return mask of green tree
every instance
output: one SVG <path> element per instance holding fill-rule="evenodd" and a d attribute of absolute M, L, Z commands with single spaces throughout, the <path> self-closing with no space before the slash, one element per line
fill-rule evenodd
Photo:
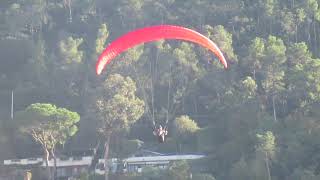
<path fill-rule="evenodd" d="M 232 44 L 233 43 L 232 38 L 232 34 L 228 32 L 224 26 L 220 25 L 213 27 L 209 25 L 206 25 L 205 28 L 206 28 L 206 32 L 208 35 L 208 37 L 214 41 L 224 53 L 225 54 L 228 61 L 231 64 L 238 61 L 236 54 L 234 52 Z"/>
<path fill-rule="evenodd" d="M 16 118 L 18 125 L 23 132 L 30 134 L 35 141 L 40 144 L 43 150 L 45 163 L 48 173 L 49 179 L 53 178 L 50 171 L 49 167 L 49 163 L 50 153 L 53 158 L 55 167 L 56 167 L 56 157 L 55 153 L 57 144 L 61 144 L 62 145 L 66 143 L 67 139 L 75 135 L 78 129 L 75 123 L 79 122 L 80 118 L 79 114 L 64 108 L 59 108 L 54 105 L 50 104 L 35 103 L 30 105 L 23 111 L 17 113 Z M 56 168 L 54 174 L 54 176 L 56 172 Z"/>
<path fill-rule="evenodd" d="M 73 37 L 69 37 L 65 40 L 60 41 L 59 46 L 60 54 L 63 59 L 63 64 L 81 63 L 83 58 L 83 52 L 81 51 L 79 51 L 79 46 L 83 43 L 83 39 L 81 38 L 74 39 Z"/>
<path fill-rule="evenodd" d="M 318 40 L 317 24 L 320 20 L 320 10 L 319 5 L 317 0 L 308 0 L 303 2 L 303 7 L 305 10 L 307 17 L 306 31 L 307 33 L 307 40 L 311 46 L 312 49 L 314 53 L 317 53 L 318 48 L 318 44 L 319 38 Z"/>
<path fill-rule="evenodd" d="M 247 99 L 251 99 L 256 97 L 257 91 L 257 87 L 258 87 L 254 79 L 253 79 L 249 76 L 248 76 L 242 81 L 241 82 L 241 86 L 244 94 L 244 98 Z"/>
<path fill-rule="evenodd" d="M 248 49 L 248 54 L 246 58 L 240 61 L 240 63 L 243 67 L 245 69 L 249 69 L 246 71 L 248 71 L 253 74 L 254 81 L 255 80 L 257 80 L 256 76 L 256 72 L 260 72 L 259 71 L 262 67 L 262 62 L 265 55 L 265 41 L 261 38 L 256 37 L 254 40 L 252 40 L 250 45 Z"/>
<path fill-rule="evenodd" d="M 263 154 L 261 155 L 265 157 L 265 163 L 268 175 L 268 180 L 271 180 L 270 165 L 269 159 L 275 159 L 276 147 L 275 137 L 271 131 L 268 131 L 263 134 L 257 134 L 258 145 L 257 146 L 257 152 Z"/>
<path fill-rule="evenodd" d="M 190 140 L 192 136 L 193 135 L 200 129 L 195 121 L 190 118 L 189 116 L 185 115 L 184 115 L 176 118 L 174 122 L 175 130 L 176 128 L 177 138 L 178 138 L 182 140 L 182 142 L 189 142 L 190 145 Z M 182 149 L 181 146 L 183 144 L 179 143 L 179 151 L 180 153 Z"/>
<path fill-rule="evenodd" d="M 277 119 L 276 98 L 279 98 L 280 93 L 285 89 L 284 82 L 285 69 L 284 69 L 283 65 L 286 61 L 286 47 L 281 39 L 278 38 L 274 36 L 269 36 L 266 47 L 266 55 L 262 62 L 263 72 L 262 86 L 267 95 L 267 96 L 271 97 L 272 105 L 274 120 L 277 121 Z"/>
<path fill-rule="evenodd" d="M 194 86 L 195 86 L 197 81 L 202 78 L 206 73 L 205 68 L 201 65 L 200 60 L 196 53 L 193 49 L 194 46 L 192 44 L 183 42 L 179 47 L 174 49 L 173 52 L 174 56 L 174 60 L 178 65 L 170 65 L 170 70 L 168 80 L 171 81 L 167 83 L 172 85 L 168 87 L 168 91 L 171 91 L 171 95 L 172 109 L 177 110 L 174 112 L 180 112 L 184 113 L 185 109 L 185 105 L 186 95 L 191 92 Z M 172 116 L 175 115 L 171 112 Z"/>
<path fill-rule="evenodd" d="M 234 163 L 232 169 L 230 171 L 230 178 L 233 180 L 249 180 L 250 178 L 250 171 L 248 165 L 248 164 L 245 160 L 244 158 L 241 158 L 238 162 Z"/>
<path fill-rule="evenodd" d="M 142 147 L 144 143 L 141 141 L 137 139 L 133 140 L 121 139 L 119 144 L 118 147 L 114 148 L 117 156 L 119 156 L 121 158 L 125 158 L 131 155 L 136 152 Z"/>
<path fill-rule="evenodd" d="M 127 1 L 119 2 L 118 8 L 117 9 L 117 13 L 119 14 L 122 27 L 127 28 L 133 28 L 141 24 L 139 23 L 143 22 L 144 16 L 144 7 L 145 1 L 139 0 L 131 0 Z"/>
<path fill-rule="evenodd" d="M 259 2 L 260 6 L 263 11 L 264 14 L 268 16 L 272 16 L 273 15 L 275 11 L 275 7 L 277 3 L 277 0 L 260 0 Z"/>
<path fill-rule="evenodd" d="M 307 108 L 310 103 L 308 96 L 310 89 L 307 88 L 309 73 L 307 70 L 308 65 L 313 61 L 310 53 L 306 44 L 304 43 L 295 43 L 288 48 L 287 56 L 288 58 L 288 67 L 286 73 L 286 78 L 287 93 L 289 93 L 287 101 L 291 102 L 291 108 L 293 112 L 298 109 L 302 110 L 305 108 Z"/>
<path fill-rule="evenodd" d="M 296 20 L 295 15 L 293 12 L 289 11 L 285 11 L 287 10 L 281 12 L 281 17 L 283 20 L 281 22 L 281 26 L 283 30 L 287 35 L 290 39 L 290 37 L 297 34 L 297 22 L 294 20 Z"/>
<path fill-rule="evenodd" d="M 162 170 L 158 168 L 154 167 L 146 167 L 142 169 L 142 171 L 141 176 L 139 176 L 133 180 L 146 179 L 162 180 L 168 177 L 165 176 L 165 170 Z"/>
<path fill-rule="evenodd" d="M 182 42 L 180 47 L 175 49 L 174 49 L 173 53 L 177 60 L 180 66 L 179 65 L 179 70 L 185 70 L 190 72 L 187 74 L 184 73 L 184 75 L 192 75 L 194 74 L 196 78 L 197 78 L 201 77 L 203 70 L 199 63 L 199 58 L 198 60 L 197 55 L 194 51 L 193 48 L 194 46 L 189 43 Z"/>
<path fill-rule="evenodd" d="M 306 13 L 304 9 L 302 8 L 297 8 L 296 13 L 295 11 L 295 16 L 296 20 L 295 21 L 296 23 L 295 30 L 296 28 L 295 32 L 296 34 L 295 39 L 296 44 L 298 40 L 298 30 L 301 25 L 305 22 L 306 17 Z"/>
<path fill-rule="evenodd" d="M 195 132 L 200 129 L 199 128 L 197 125 L 197 124 L 194 120 L 190 119 L 190 117 L 186 115 L 182 115 L 184 116 L 177 117 L 174 122 L 176 128 L 178 133 L 181 134 L 195 133 Z"/>
<path fill-rule="evenodd" d="M 86 70 L 84 63 L 84 52 L 80 48 L 83 42 L 83 38 L 75 38 L 71 37 L 64 39 L 59 42 L 59 56 L 57 57 L 53 54 L 53 60 L 57 62 L 54 64 L 54 68 L 52 69 L 52 73 L 55 79 L 54 83 L 56 83 L 56 91 L 59 91 L 65 93 L 64 96 L 66 98 L 70 98 L 74 97 L 81 98 L 82 79 L 85 75 L 84 71 Z M 61 58 L 59 61 L 58 57 Z"/>
<path fill-rule="evenodd" d="M 310 98 L 311 102 L 319 102 L 320 98 L 319 84 L 320 80 L 320 71 L 319 73 L 320 66 L 319 59 L 314 59 L 306 66 L 308 67 L 304 70 L 308 73 L 307 76 L 307 81 L 308 81 L 307 85 L 309 98 Z"/>
<path fill-rule="evenodd" d="M 255 9 L 259 12 L 257 13 L 258 19 L 257 18 L 258 27 L 262 26 L 266 32 L 270 33 L 274 32 L 272 28 L 274 24 L 275 19 L 277 15 L 277 13 L 279 6 L 278 0 L 260 0 L 258 1 L 257 2 L 257 9 Z"/>
<path fill-rule="evenodd" d="M 193 175 L 192 176 L 192 180 L 216 180 L 213 176 L 209 174 L 204 174 L 198 173 Z"/>
<path fill-rule="evenodd" d="M 103 49 L 104 51 L 106 41 L 109 36 L 109 32 L 107 28 L 107 25 L 106 24 L 102 24 L 99 29 L 98 32 L 96 40 L 96 51 L 95 51 L 97 54 L 102 53 Z"/>
<path fill-rule="evenodd" d="M 313 59 L 312 56 L 305 43 L 297 43 L 290 46 L 287 57 L 288 57 L 288 61 L 289 67 L 286 73 L 287 92 L 289 93 L 288 99 L 292 104 L 291 108 L 293 112 L 305 112 L 309 110 L 311 105 L 316 102 L 319 102 L 319 91 L 317 83 L 318 83 L 320 78 L 319 70 L 319 66 L 318 59 Z M 296 110 L 299 109 L 299 111 Z"/>
<path fill-rule="evenodd" d="M 168 172 L 168 179 L 175 180 L 185 180 L 190 178 L 190 168 L 189 164 L 185 161 L 177 161 L 170 165 Z"/>
<path fill-rule="evenodd" d="M 293 179 L 291 180 L 317 180 L 320 176 L 316 174 L 310 170 L 297 168 L 297 170 L 296 168 L 290 177 L 291 178 Z"/>
<path fill-rule="evenodd" d="M 118 74 L 113 74 L 108 77 L 104 83 L 102 95 L 96 101 L 97 116 L 100 121 L 100 126 L 99 130 L 103 135 L 105 139 L 104 151 L 105 169 L 105 179 L 108 180 L 108 163 L 109 151 L 110 139 L 113 133 L 129 129 L 131 125 L 137 121 L 144 113 L 144 102 L 135 96 L 136 90 L 136 85 L 134 81 L 129 77 L 124 77 Z"/>

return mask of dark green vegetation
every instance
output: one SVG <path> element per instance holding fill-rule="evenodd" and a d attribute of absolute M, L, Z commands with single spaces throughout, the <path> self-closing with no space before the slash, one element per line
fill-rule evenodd
<path fill-rule="evenodd" d="M 63 152 L 73 149 L 94 147 L 100 137 L 96 130 L 104 122 L 101 116 L 110 117 L 113 111 L 123 105 L 134 108 L 134 112 L 125 112 L 118 117 L 121 121 L 110 140 L 110 157 L 124 157 L 132 152 L 126 148 L 137 149 L 143 140 L 145 148 L 163 152 L 199 152 L 209 154 L 208 158 L 196 164 L 194 168 L 202 169 L 204 173 L 194 175 L 192 179 L 243 180 L 296 180 L 319 179 L 320 165 L 320 113 L 320 36 L 320 0 L 131 0 L 0 0 L 0 159 L 25 157 L 41 153 L 41 149 L 31 138 L 11 129 L 18 129 L 11 124 L 10 114 L 11 90 L 15 93 L 14 112 L 23 111 L 32 103 L 48 103 L 80 113 L 81 119 L 78 123 L 78 132 L 61 147 L 57 147 L 56 151 Z M 95 64 L 98 55 L 106 45 L 120 35 L 139 27 L 161 23 L 182 25 L 199 31 L 205 34 L 218 44 L 224 52 L 230 65 L 226 71 L 209 52 L 196 45 L 179 41 L 163 41 L 136 47 L 116 58 L 98 78 L 95 74 Z M 156 122 L 163 123 L 169 118 L 169 138 L 166 144 L 157 146 L 151 131 L 153 118 Z M 188 164 L 174 164 L 169 171 L 162 173 L 164 177 L 170 176 L 174 179 L 185 179 Z M 103 82 L 112 75 L 129 83 L 117 86 L 118 92 L 103 91 L 111 87 Z M 106 96 L 106 103 L 111 110 L 97 112 L 97 99 Z M 152 170 L 146 170 L 143 175 L 147 177 L 163 177 Z M 145 101 L 144 115 L 129 129 L 129 125 L 139 118 L 143 104 L 141 100 Z"/>

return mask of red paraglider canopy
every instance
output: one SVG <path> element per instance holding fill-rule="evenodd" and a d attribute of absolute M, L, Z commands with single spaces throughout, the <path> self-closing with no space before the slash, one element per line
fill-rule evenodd
<path fill-rule="evenodd" d="M 105 67 L 114 58 L 122 52 L 134 46 L 139 44 L 162 39 L 176 39 L 188 41 L 198 44 L 212 51 L 218 58 L 226 69 L 227 67 L 227 63 L 225 58 L 223 54 L 216 44 L 208 38 L 201 34 L 193 30 L 183 27 L 172 25 L 155 25 L 157 26 L 144 27 L 127 33 L 112 42 L 102 53 L 99 57 L 96 66 L 96 73 L 99 75 Z"/>

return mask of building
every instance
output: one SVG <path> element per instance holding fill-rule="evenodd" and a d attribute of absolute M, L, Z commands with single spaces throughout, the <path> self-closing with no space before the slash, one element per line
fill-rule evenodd
<path fill-rule="evenodd" d="M 84 156 L 82 157 L 76 157 L 58 158 L 56 159 L 57 173 L 57 177 L 60 179 L 66 179 L 70 177 L 76 177 L 80 175 L 82 173 L 89 173 L 89 169 L 92 163 L 93 157 L 91 156 Z M 43 158 L 30 158 L 26 159 L 22 159 L 4 160 L 4 165 L 7 166 L 15 167 L 23 169 L 35 167 L 40 167 L 38 166 L 45 168 L 47 164 L 43 160 Z M 48 163 L 49 168 L 54 168 L 54 160 L 50 159 Z"/>
<path fill-rule="evenodd" d="M 57 163 L 56 161 L 57 167 L 57 174 L 58 178 L 60 178 L 77 177 L 81 175 L 83 173 L 89 173 L 89 169 L 92 163 L 93 157 L 91 156 L 86 156 L 82 157 L 75 157 L 61 158 L 57 158 Z M 54 163 L 53 159 L 51 159 L 48 164 L 50 168 L 53 168 L 54 167 Z M 45 167 L 45 163 L 43 161 L 42 166 Z"/>
<path fill-rule="evenodd" d="M 141 172 L 143 167 L 156 167 L 164 169 L 168 167 L 171 162 L 182 160 L 192 160 L 206 157 L 203 155 L 190 154 L 178 155 L 173 155 L 163 154 L 146 150 L 141 150 L 136 153 L 131 156 L 131 157 L 120 160 L 121 159 L 113 158 L 108 160 L 109 172 L 112 173 L 122 173 Z M 104 159 L 100 159 L 94 164 L 94 156 L 79 156 L 75 157 L 57 158 L 56 164 L 57 168 L 57 175 L 59 179 L 66 179 L 72 177 L 78 177 L 82 173 L 90 173 L 90 167 L 93 167 L 94 173 L 102 175 L 104 174 Z M 45 163 L 42 158 L 29 158 L 25 159 L 20 159 L 4 160 L 4 166 L 17 167 L 24 169 L 29 169 L 33 167 L 46 167 Z M 51 158 L 48 164 L 50 168 L 54 168 L 54 162 Z"/>
<path fill-rule="evenodd" d="M 163 169 L 168 167 L 171 162 L 182 160 L 191 160 L 200 159 L 205 157 L 205 155 L 188 154 L 182 155 L 167 155 L 155 152 L 145 150 L 141 150 L 136 153 L 131 157 L 121 160 L 113 159 L 109 160 L 109 168 L 111 173 L 115 173 L 118 172 L 122 173 L 133 172 L 141 172 L 143 167 L 157 167 Z M 96 164 L 95 173 L 98 174 L 104 174 L 104 159 L 99 159 L 99 161 L 97 165 Z"/>

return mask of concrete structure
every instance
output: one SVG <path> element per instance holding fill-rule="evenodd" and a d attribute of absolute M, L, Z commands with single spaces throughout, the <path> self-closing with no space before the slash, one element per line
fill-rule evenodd
<path fill-rule="evenodd" d="M 192 160 L 206 157 L 203 155 L 188 154 L 182 155 L 166 155 L 159 153 L 145 150 L 141 150 L 136 153 L 130 157 L 122 160 L 114 158 L 110 159 L 108 162 L 110 173 L 118 173 L 137 172 L 141 172 L 144 167 L 150 167 L 167 168 L 171 162 L 182 160 Z M 94 167 L 94 173 L 102 175 L 104 174 L 104 159 L 99 159 L 97 163 L 93 164 L 94 156 L 83 156 L 79 157 L 56 158 L 57 171 L 57 175 L 59 178 L 66 179 L 70 177 L 78 177 L 81 173 L 90 171 L 90 167 Z M 46 167 L 45 163 L 42 158 L 29 158 L 25 159 L 20 159 L 4 160 L 4 165 L 7 166 L 24 168 L 37 167 Z M 51 158 L 48 164 L 50 168 L 54 168 L 54 162 Z"/>
<path fill-rule="evenodd" d="M 58 178 L 62 178 L 75 177 L 79 176 L 81 173 L 85 172 L 89 172 L 89 167 L 91 166 L 93 158 L 92 156 L 86 156 L 82 157 L 75 157 L 61 158 L 57 158 L 56 167 L 57 165 L 57 174 Z M 46 164 L 43 160 L 43 158 L 29 158 L 27 159 L 22 159 L 4 160 L 4 165 L 9 166 L 15 166 L 23 168 L 35 166 L 40 166 L 45 168 Z M 48 166 L 51 168 L 55 167 L 54 166 L 54 160 L 50 159 L 49 163 L 48 161 Z"/>
<path fill-rule="evenodd" d="M 202 155 L 194 155 L 191 154 L 187 155 L 166 155 L 150 156 L 134 157 L 130 157 L 125 159 L 120 162 L 115 159 L 110 160 L 109 163 L 110 172 L 124 172 L 122 173 L 131 172 L 141 172 L 143 167 L 156 167 L 161 168 L 163 169 L 168 167 L 171 161 L 172 162 L 182 160 L 193 160 L 203 158 L 206 156 Z M 98 174 L 104 174 L 104 160 L 99 158 L 99 162 L 95 171 Z"/>

